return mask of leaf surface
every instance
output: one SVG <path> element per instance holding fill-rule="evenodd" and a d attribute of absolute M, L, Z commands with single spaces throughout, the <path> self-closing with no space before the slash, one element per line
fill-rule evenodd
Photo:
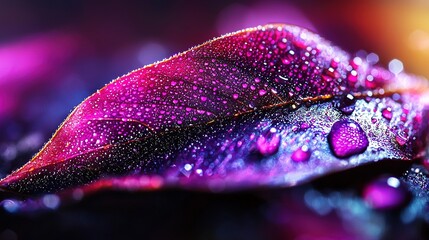
<path fill-rule="evenodd" d="M 268 25 L 240 31 L 220 37 L 165 60 L 134 71 L 115 80 L 82 102 L 69 116 L 46 145 L 32 160 L 0 182 L 4 189 L 24 193 L 54 192 L 65 188 L 80 186 L 99 180 L 88 187 L 93 189 L 116 186 L 144 189 L 171 186 L 218 190 L 230 190 L 262 186 L 292 186 L 326 174 L 351 168 L 366 163 L 387 159 L 411 160 L 421 156 L 425 145 L 427 115 L 424 95 L 428 83 L 423 79 L 401 73 L 396 75 L 380 67 L 371 65 L 358 57 L 352 57 L 315 34 L 299 27 L 284 25 Z"/>

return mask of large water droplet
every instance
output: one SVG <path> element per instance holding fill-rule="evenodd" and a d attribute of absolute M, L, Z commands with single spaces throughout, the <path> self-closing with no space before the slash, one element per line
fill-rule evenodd
<path fill-rule="evenodd" d="M 378 179 L 370 183 L 364 188 L 363 193 L 363 198 L 372 208 L 380 210 L 385 210 L 397 208 L 404 205 L 409 199 L 410 195 L 408 191 L 401 184 L 400 180 L 395 177 L 383 177 L 385 178 Z"/>
<path fill-rule="evenodd" d="M 271 128 L 271 129 L 263 134 L 258 138 L 256 143 L 258 151 L 264 156 L 269 156 L 274 154 L 278 151 L 280 144 L 281 137 L 280 136 L 275 128 Z"/>
<path fill-rule="evenodd" d="M 365 133 L 362 129 L 360 125 L 355 121 L 350 119 L 344 119 L 338 121 L 334 123 L 328 136 L 329 144 L 335 156 L 340 158 L 344 158 L 349 157 L 356 154 L 363 153 L 369 145 L 368 139 Z"/>
<path fill-rule="evenodd" d="M 291 159 L 296 162 L 301 162 L 308 161 L 311 155 L 311 151 L 309 149 L 307 145 L 303 145 L 303 146 L 294 151 L 291 156 Z"/>

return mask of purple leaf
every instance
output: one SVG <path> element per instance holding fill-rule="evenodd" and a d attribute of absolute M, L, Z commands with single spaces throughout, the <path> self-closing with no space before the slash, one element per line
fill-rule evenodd
<path fill-rule="evenodd" d="M 4 189 L 25 193 L 54 192 L 64 188 L 80 186 L 102 179 L 84 188 L 94 191 L 104 187 L 115 188 L 151 189 L 166 186 L 178 186 L 219 191 L 262 186 L 278 187 L 292 186 L 326 174 L 351 168 L 363 164 L 386 159 L 409 160 L 421 156 L 425 143 L 427 115 L 423 95 L 427 88 L 426 80 L 400 73 L 396 75 L 379 67 L 370 65 L 358 57 L 353 58 L 313 33 L 297 27 L 285 25 L 270 25 L 248 29 L 220 37 L 165 60 L 134 71 L 113 81 L 81 103 L 69 116 L 46 145 L 32 160 L 0 182 Z"/>

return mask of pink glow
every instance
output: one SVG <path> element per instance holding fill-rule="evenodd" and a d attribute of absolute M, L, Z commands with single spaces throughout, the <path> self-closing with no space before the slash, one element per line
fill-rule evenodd
<path fill-rule="evenodd" d="M 35 36 L 16 43 L 8 43 L 0 45 L 0 116 L 14 109 L 19 104 L 21 96 L 27 91 L 36 85 L 48 81 L 50 76 L 59 70 L 61 65 L 70 60 L 75 54 L 79 46 L 80 42 L 74 35 L 57 32 Z"/>

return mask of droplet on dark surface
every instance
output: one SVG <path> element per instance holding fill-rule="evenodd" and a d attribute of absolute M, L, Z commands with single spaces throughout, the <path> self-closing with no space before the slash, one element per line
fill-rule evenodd
<path fill-rule="evenodd" d="M 345 158 L 361 153 L 365 151 L 369 144 L 368 138 L 365 133 L 362 129 L 360 125 L 355 121 L 350 119 L 344 119 L 338 121 L 334 123 L 328 136 L 329 144 L 335 156 L 341 158 Z"/>

